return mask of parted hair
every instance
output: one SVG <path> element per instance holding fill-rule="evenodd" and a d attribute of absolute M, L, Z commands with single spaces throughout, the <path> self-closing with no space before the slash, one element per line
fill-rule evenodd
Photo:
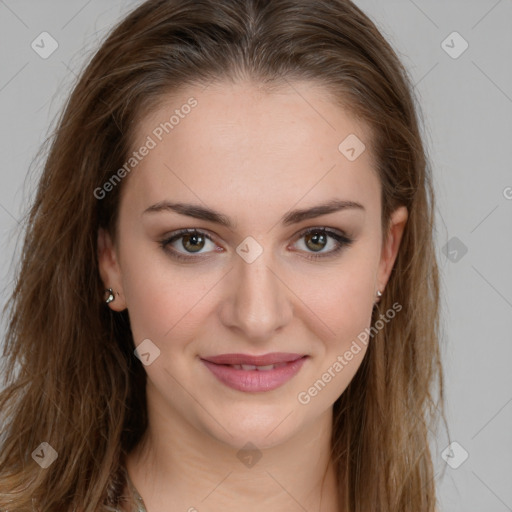
<path fill-rule="evenodd" d="M 372 324 L 396 302 L 403 308 L 371 338 L 364 358 L 353 380 L 334 404 L 332 454 L 337 473 L 340 502 L 345 512 L 434 512 L 436 495 L 428 432 L 444 414 L 442 372 L 439 342 L 439 278 L 434 243 L 434 196 L 432 175 L 420 129 L 421 112 L 410 77 L 394 50 L 368 16 L 348 0 L 148 0 L 132 11 L 110 32 L 80 74 L 50 138 L 42 172 L 24 224 L 22 251 L 13 289 L 3 314 L 7 319 L 3 345 L 4 377 L 0 394 L 0 510 L 27 512 L 34 510 L 96 512 L 115 508 L 124 485 L 123 472 L 125 457 L 141 439 L 147 425 L 144 368 L 133 353 L 134 345 L 127 312 L 113 312 L 104 303 L 104 292 L 98 269 L 97 234 L 101 226 L 114 236 L 123 181 L 100 200 L 94 194 L 128 158 L 138 123 L 173 91 L 191 85 L 245 78 L 267 88 L 306 79 L 324 86 L 331 96 L 370 128 L 372 136 L 367 149 L 372 152 L 381 186 L 383 237 L 394 209 L 404 205 L 409 214 L 395 263 L 383 295 L 372 314 Z M 44 470 L 31 458 L 32 451 L 42 442 L 48 442 L 59 455 L 50 467 Z"/>

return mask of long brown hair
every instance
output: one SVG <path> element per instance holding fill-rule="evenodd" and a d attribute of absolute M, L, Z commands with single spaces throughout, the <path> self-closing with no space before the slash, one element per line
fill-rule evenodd
<path fill-rule="evenodd" d="M 403 204 L 410 211 L 399 252 L 382 300 L 373 312 L 372 323 L 396 301 L 403 309 L 371 338 L 365 358 L 349 386 L 335 403 L 332 448 L 339 479 L 340 500 L 348 512 L 433 512 L 435 505 L 435 485 L 427 432 L 443 409 L 443 383 L 439 345 L 439 279 L 433 237 L 435 207 L 431 173 L 419 129 L 419 115 L 410 79 L 395 53 L 369 18 L 348 0 L 149 0 L 129 14 L 111 33 L 80 76 L 58 123 L 34 200 L 28 214 L 20 268 L 6 312 L 9 320 L 3 352 L 6 363 L 4 388 L 0 395 L 0 417 L 3 427 L 0 452 L 0 510 L 33 511 L 33 505 L 44 510 L 95 511 L 114 504 L 123 482 L 119 476 L 125 457 L 139 441 L 146 428 L 145 371 L 133 353 L 134 345 L 126 312 L 115 313 L 105 306 L 97 259 L 97 230 L 104 226 L 114 236 L 122 182 L 99 201 L 94 193 L 126 162 L 137 122 L 177 87 L 245 76 L 257 83 L 270 86 L 285 81 L 310 80 L 324 85 L 341 103 L 373 130 L 372 149 L 382 187 L 382 221 L 385 228 L 394 209 Z M 42 470 L 30 454 L 45 441 L 59 454 L 50 468 Z"/>

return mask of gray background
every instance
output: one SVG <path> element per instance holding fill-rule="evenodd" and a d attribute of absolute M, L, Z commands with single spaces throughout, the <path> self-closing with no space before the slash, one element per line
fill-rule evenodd
<path fill-rule="evenodd" d="M 425 116 L 424 133 L 434 171 L 437 196 L 437 245 L 442 274 L 443 345 L 450 440 L 443 431 L 432 436 L 441 511 L 466 512 L 512 512 L 512 334 L 512 28 L 512 0 L 447 1 L 407 0 L 386 1 L 356 0 L 357 4 L 374 20 L 409 68 Z M 39 167 L 28 177 L 29 168 L 75 80 L 75 75 L 113 24 L 139 2 L 124 0 L 46 0 L 0 0 L 0 191 L 1 301 L 3 306 L 12 285 L 13 272 L 19 250 L 15 240 L 22 212 L 34 186 Z M 50 33 L 60 46 L 51 56 L 44 60 L 30 46 L 43 30 Z M 456 59 L 444 50 L 456 55 L 462 48 L 463 40 L 447 36 L 456 30 L 470 46 Z M 441 455 L 451 441 L 459 443 L 448 458 Z"/>

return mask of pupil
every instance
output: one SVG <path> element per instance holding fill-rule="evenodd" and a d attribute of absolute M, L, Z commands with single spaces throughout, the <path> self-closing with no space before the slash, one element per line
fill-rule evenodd
<path fill-rule="evenodd" d="M 318 251 L 324 248 L 326 243 L 325 234 L 321 233 L 316 233 L 308 235 L 308 240 L 312 240 L 313 242 L 317 247 L 312 247 L 307 243 L 310 248 L 315 251 Z"/>
<path fill-rule="evenodd" d="M 198 234 L 192 234 L 190 235 L 185 235 L 183 239 L 183 243 L 182 244 L 186 250 L 190 250 L 192 252 L 196 252 L 200 250 L 201 250 L 204 245 L 204 240 L 202 236 Z M 191 240 L 192 242 L 192 247 L 187 247 L 187 246 Z M 197 247 L 197 245 L 198 244 L 201 246 Z M 201 245 L 201 241 L 203 242 Z"/>

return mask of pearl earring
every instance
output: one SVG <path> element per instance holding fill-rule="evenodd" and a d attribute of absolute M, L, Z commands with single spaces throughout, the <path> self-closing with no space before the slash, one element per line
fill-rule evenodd
<path fill-rule="evenodd" d="M 108 293 L 108 297 L 105 299 L 105 303 L 108 304 L 115 300 L 115 298 L 114 291 L 111 289 L 113 288 L 109 288 L 105 290 L 105 293 Z"/>

